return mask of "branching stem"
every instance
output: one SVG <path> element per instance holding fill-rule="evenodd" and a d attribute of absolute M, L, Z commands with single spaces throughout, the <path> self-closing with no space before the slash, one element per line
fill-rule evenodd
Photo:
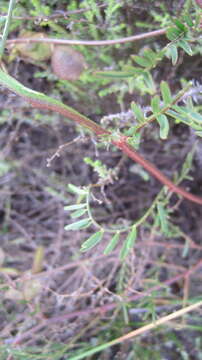
<path fill-rule="evenodd" d="M 202 205 L 202 198 L 191 194 L 183 189 L 177 186 L 157 169 L 155 166 L 148 161 L 136 151 L 128 143 L 128 137 L 121 135 L 117 135 L 117 139 L 107 130 L 103 128 L 99 125 L 85 116 L 81 114 L 72 108 L 64 104 L 57 100 L 51 98 L 41 93 L 37 92 L 25 87 L 19 82 L 4 72 L 5 71 L 0 70 L 0 83 L 12 91 L 21 96 L 33 106 L 39 109 L 50 110 L 60 114 L 74 121 L 78 124 L 89 130 L 95 134 L 100 138 L 107 136 L 113 145 L 117 146 L 121 151 L 127 155 L 133 160 L 138 163 L 145 168 L 148 172 L 171 190 L 171 192 L 176 193 L 193 202 Z"/>

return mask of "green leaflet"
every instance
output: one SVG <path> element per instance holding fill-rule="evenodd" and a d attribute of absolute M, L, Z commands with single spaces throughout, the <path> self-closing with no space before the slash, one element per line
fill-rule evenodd
<path fill-rule="evenodd" d="M 134 72 L 120 71 L 98 71 L 93 75 L 97 77 L 107 78 L 122 79 L 130 77 L 133 77 L 134 76 Z"/>
<path fill-rule="evenodd" d="M 72 219 L 80 217 L 86 213 L 87 211 L 87 209 L 79 209 L 77 210 L 72 213 L 70 214 L 72 215 L 70 215 Z"/>
<path fill-rule="evenodd" d="M 178 41 L 178 46 L 182 48 L 188 55 L 192 56 L 193 54 L 192 50 L 188 42 L 183 39 Z"/>
<path fill-rule="evenodd" d="M 120 234 L 118 231 L 116 234 L 115 232 L 115 234 L 110 241 L 104 251 L 104 254 L 107 255 L 111 252 L 112 252 L 115 247 L 117 244 L 119 240 Z"/>
<path fill-rule="evenodd" d="M 172 65 L 176 65 L 178 58 L 178 50 L 176 45 L 172 44 L 170 45 L 169 45 L 168 49 L 167 54 L 172 61 Z"/>
<path fill-rule="evenodd" d="M 166 115 L 162 114 L 157 116 L 156 117 L 156 118 L 160 126 L 160 138 L 162 139 L 166 139 L 168 135 L 169 129 L 169 123 L 167 118 Z"/>
<path fill-rule="evenodd" d="M 158 95 L 156 95 L 152 98 L 151 102 L 151 106 L 154 114 L 159 113 L 160 111 L 160 99 Z"/>
<path fill-rule="evenodd" d="M 161 81 L 160 87 L 163 100 L 165 105 L 170 104 L 172 102 L 172 98 L 169 86 L 168 86 L 167 82 L 163 81 Z"/>
<path fill-rule="evenodd" d="M 140 106 L 138 105 L 133 101 L 131 104 L 131 109 L 136 117 L 138 122 L 142 123 L 143 122 L 145 121 L 144 114 Z"/>
<path fill-rule="evenodd" d="M 95 233 L 91 236 L 82 244 L 81 249 L 82 252 L 85 252 L 92 248 L 99 243 L 102 239 L 104 233 L 103 231 L 99 231 Z"/>
<path fill-rule="evenodd" d="M 184 16 L 184 20 L 187 24 L 190 28 L 191 27 L 195 25 L 194 24 L 192 20 L 192 19 L 189 14 L 185 14 Z"/>
<path fill-rule="evenodd" d="M 166 33 L 167 37 L 170 41 L 175 41 L 179 39 L 180 37 L 184 35 L 184 32 L 180 29 L 177 27 L 170 27 L 167 31 Z"/>
<path fill-rule="evenodd" d="M 168 232 L 168 227 L 167 214 L 164 207 L 162 203 L 159 202 L 157 205 L 158 214 L 160 222 L 161 229 L 164 234 L 167 234 Z"/>
<path fill-rule="evenodd" d="M 176 26 L 177 26 L 180 31 L 185 32 L 187 31 L 187 29 L 185 25 L 180 21 L 177 19 L 175 19 L 174 22 Z"/>
<path fill-rule="evenodd" d="M 125 258 L 133 247 L 135 243 L 135 241 L 137 237 L 137 230 L 136 226 L 133 226 L 126 239 L 127 240 L 125 240 L 120 253 L 120 259 L 122 260 L 126 259 Z"/>
<path fill-rule="evenodd" d="M 133 60 L 139 65 L 146 68 L 149 67 L 151 67 L 153 64 L 151 60 L 152 59 L 150 59 L 143 57 L 137 56 L 133 56 Z"/>
<path fill-rule="evenodd" d="M 86 206 L 86 203 L 82 203 L 84 204 L 76 204 L 64 206 L 64 210 L 66 211 L 77 210 L 83 208 L 87 207 Z"/>
<path fill-rule="evenodd" d="M 91 222 L 92 221 L 88 218 L 84 218 L 86 219 L 83 219 L 79 221 L 75 222 L 71 224 L 66 225 L 64 229 L 68 231 L 69 230 L 78 230 L 82 228 L 86 228 L 86 227 L 90 226 Z"/>
<path fill-rule="evenodd" d="M 84 189 L 80 189 L 82 188 L 76 186 L 72 184 L 68 184 L 68 190 L 73 193 L 81 195 L 87 195 L 88 191 Z"/>

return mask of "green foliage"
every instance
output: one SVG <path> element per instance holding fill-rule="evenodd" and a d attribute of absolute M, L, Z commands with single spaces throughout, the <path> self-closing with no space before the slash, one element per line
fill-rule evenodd
<path fill-rule="evenodd" d="M 104 250 L 104 254 L 106 255 L 113 251 L 118 245 L 120 241 L 120 237 L 123 233 L 127 235 L 123 237 L 122 244 L 119 255 L 122 262 L 133 249 L 134 251 L 135 244 L 138 234 L 137 229 L 142 225 L 151 227 L 149 219 L 153 219 L 153 226 L 161 231 L 161 233 L 168 237 L 177 236 L 177 237 L 181 236 L 181 232 L 179 228 L 173 225 L 171 215 L 174 210 L 168 206 L 168 203 L 170 195 L 169 193 L 164 194 L 164 188 L 161 190 L 152 203 L 150 207 L 140 218 L 130 225 L 122 227 L 111 224 L 111 227 L 105 227 L 97 222 L 93 213 L 91 202 L 92 199 L 94 199 L 91 193 L 92 189 L 90 185 L 88 188 L 80 188 L 74 185 L 70 184 L 68 186 L 68 190 L 78 196 L 78 201 L 74 204 L 65 206 L 64 209 L 70 213 L 70 217 L 76 221 L 65 226 L 65 230 L 71 230 L 73 231 L 87 228 L 93 226 L 96 231 L 81 245 L 81 251 L 85 252 L 96 246 L 97 243 L 101 242 L 105 234 L 112 234 L 112 236 Z M 193 147 L 192 151 L 187 155 L 180 173 L 174 181 L 178 184 L 185 179 L 190 179 L 188 174 L 192 166 L 192 163 L 195 147 Z M 84 214 L 85 218 L 81 220 L 77 220 L 78 217 L 83 217 Z"/>
<path fill-rule="evenodd" d="M 111 239 L 107 246 L 106 247 L 104 251 L 104 254 L 107 255 L 111 253 L 115 248 L 116 247 L 120 237 L 120 232 L 117 231 Z"/>
<path fill-rule="evenodd" d="M 139 18 L 139 2 L 110 0 L 103 4 L 91 0 L 60 2 L 61 11 L 72 11 L 80 9 L 88 9 L 79 15 L 75 13 L 52 20 L 49 16 L 53 14 L 58 5 L 56 0 L 45 1 L 33 0 L 29 1 L 22 0 L 17 4 L 9 31 L 14 38 L 24 28 L 37 32 L 43 31 L 48 37 L 72 39 L 107 40 L 133 35 L 138 30 L 167 28 L 166 37 L 161 38 L 145 39 L 140 42 L 118 44 L 114 46 L 92 47 L 78 46 L 79 51 L 84 55 L 88 67 L 78 81 L 72 82 L 57 80 L 51 72 L 48 62 L 43 57 L 37 65 L 38 54 L 31 59 L 19 59 L 37 66 L 33 77 L 44 79 L 46 91 L 73 103 L 88 114 L 93 114 L 99 122 L 97 115 L 109 117 L 106 127 L 112 129 L 114 139 L 122 134 L 128 136 L 128 141 L 136 150 L 145 140 L 145 134 L 164 145 L 160 140 L 172 140 L 173 124 L 184 124 L 193 130 L 194 136 L 202 137 L 202 123 L 201 106 L 187 93 L 197 87 L 194 83 L 188 82 L 193 75 L 189 73 L 186 79 L 180 79 L 180 62 L 192 56 L 202 53 L 200 33 L 200 13 L 190 0 L 185 1 L 177 16 L 168 13 L 168 2 L 158 2 L 144 1 L 149 10 L 147 16 L 144 9 L 144 21 Z M 118 182 L 119 166 L 109 167 L 92 156 L 84 158 L 84 166 L 89 165 L 98 176 L 98 183 L 83 187 L 69 184 L 63 193 L 51 186 L 43 188 L 48 194 L 67 204 L 64 208 L 67 219 L 65 231 L 70 232 L 70 238 L 73 232 L 85 233 L 85 239 L 80 248 L 81 253 L 96 252 L 96 245 L 107 256 L 114 251 L 120 261 L 114 283 L 118 294 L 110 290 L 110 297 L 119 303 L 118 310 L 110 324 L 102 323 L 99 329 L 99 335 L 93 335 L 92 342 L 78 340 L 75 350 L 71 348 L 74 338 L 69 344 L 51 345 L 47 343 L 43 350 L 36 348 L 11 347 L 6 344 L 0 346 L 2 360 L 11 356 L 15 359 L 76 359 L 90 357 L 96 352 L 110 348 L 110 344 L 104 345 L 111 339 L 120 336 L 131 327 L 144 325 L 156 320 L 159 314 L 157 310 L 158 302 L 165 301 L 173 306 L 181 304 L 181 300 L 171 294 L 171 287 L 164 287 L 163 291 L 153 292 L 142 300 L 130 303 L 126 295 L 133 289 L 129 281 L 131 272 L 136 270 L 133 260 L 138 257 L 142 235 L 146 233 L 160 235 L 162 240 L 183 237 L 183 231 L 176 225 L 175 210 L 170 201 L 171 194 L 165 187 L 156 195 L 148 209 L 143 208 L 140 218 L 131 220 L 122 219 L 121 225 L 110 218 L 103 204 L 99 203 L 93 189 L 100 189 L 103 196 L 105 183 L 110 190 L 111 182 Z M 145 348 L 145 338 L 140 337 L 134 340 L 128 354 L 124 353 L 126 360 L 138 359 L 161 359 L 164 355 L 160 351 L 159 333 L 163 344 L 170 341 L 177 350 L 176 358 L 189 359 L 186 350 L 174 332 L 165 332 L 160 328 L 152 338 L 157 340 L 155 345 L 148 342 Z M 190 175 L 195 147 L 187 155 L 178 174 L 176 173 L 173 181 L 177 184 L 186 179 L 192 180 Z M 159 263 L 148 271 L 148 283 L 145 288 L 147 292 L 151 283 L 159 284 Z M 19 164 L 0 159 L 0 177 L 9 174 Z M 188 237 L 179 251 L 184 259 L 190 254 L 190 243 Z M 50 115 L 35 113 L 35 120 L 43 124 L 50 123 Z M 131 321 L 128 310 L 136 308 L 138 314 L 144 313 L 140 320 Z M 137 166 L 134 171 L 147 180 L 146 186 L 150 186 L 149 175 Z M 5 126 L 10 111 L 5 110 L 1 112 L 0 125 Z M 111 102 L 120 105 L 120 114 L 108 114 L 111 110 Z M 99 136 L 98 148 L 109 146 L 109 139 Z M 8 7 L 8 1 L 2 1 L 0 5 L 1 14 L 6 14 Z M 102 221 L 98 221 L 100 213 L 108 217 L 108 226 Z M 8 55 L 4 54 L 3 60 L 10 70 L 11 66 Z M 191 329 L 201 331 L 201 326 L 183 324 Z M 201 344 L 198 337 L 197 354 L 201 354 Z M 16 19 L 15 16 L 25 17 L 29 15 L 35 19 Z M 0 20 L 1 31 L 6 21 L 3 16 Z M 106 357 L 118 356 L 113 353 L 106 353 Z M 164 253 L 159 259 L 160 265 L 164 258 Z M 89 345 L 95 347 L 89 351 Z M 114 119 L 110 123 L 110 115 Z M 71 198 L 69 201 L 66 191 Z M 155 126 L 149 127 L 152 122 Z"/>
<path fill-rule="evenodd" d="M 94 162 L 91 158 L 87 157 L 85 159 L 84 157 L 84 162 L 89 165 L 92 166 L 92 167 L 94 170 L 98 175 L 100 179 L 106 179 L 109 175 L 109 169 L 108 171 L 106 165 L 105 165 L 99 160 L 95 160 Z"/>
<path fill-rule="evenodd" d="M 97 232 L 92 235 L 82 244 L 81 249 L 82 252 L 85 252 L 92 248 L 96 245 L 102 240 L 103 234 L 105 232 L 101 231 L 99 231 Z"/>
<path fill-rule="evenodd" d="M 137 237 L 137 231 L 136 226 L 133 226 L 131 230 L 128 234 L 126 240 L 125 240 L 120 253 L 120 259 L 123 261 L 129 253 L 131 249 L 133 249 L 135 242 L 135 241 Z"/>

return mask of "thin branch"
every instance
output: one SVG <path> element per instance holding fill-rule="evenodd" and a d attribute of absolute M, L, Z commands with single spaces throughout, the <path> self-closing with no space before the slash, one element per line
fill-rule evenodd
<path fill-rule="evenodd" d="M 71 358 L 72 360 L 76 360 L 83 359 L 100 351 L 110 347 L 116 344 L 122 343 L 126 340 L 133 338 L 150 330 L 157 328 L 157 327 L 186 314 L 197 309 L 202 306 L 202 301 L 199 302 L 194 304 L 193 304 L 181 309 L 174 312 L 155 321 L 138 329 L 132 331 L 127 334 L 124 335 L 109 342 L 93 348 L 91 350 L 87 351 L 80 355 Z"/>
<path fill-rule="evenodd" d="M 128 144 L 127 141 L 126 137 L 123 136 L 123 140 L 117 141 L 112 142 L 118 147 L 133 160 L 141 165 L 151 174 L 162 183 L 167 186 L 170 190 L 170 191 L 182 196 L 187 199 L 200 205 L 202 205 L 202 197 L 199 197 L 192 194 L 186 191 L 182 188 L 176 185 L 171 181 L 152 164 L 135 151 L 133 147 Z"/>
<path fill-rule="evenodd" d="M 163 184 L 167 186 L 172 192 L 176 193 L 193 202 L 202 205 L 202 197 L 197 196 L 189 193 L 183 189 L 177 186 L 164 175 L 151 163 L 145 159 L 133 149 L 133 147 L 128 144 L 128 137 L 121 135 L 117 134 L 117 139 L 113 138 L 112 133 L 87 117 L 81 114 L 72 108 L 62 103 L 43 94 L 34 91 L 24 86 L 16 80 L 4 72 L 0 70 L 0 83 L 8 88 L 12 91 L 21 96 L 27 101 L 35 108 L 46 110 L 50 110 L 60 114 L 72 120 L 83 127 L 97 135 L 99 138 L 105 136 L 111 143 L 119 148 L 122 152 L 126 154 L 133 160 L 141 165 Z"/>
<path fill-rule="evenodd" d="M 6 20 L 2 37 L 0 44 L 0 58 L 2 57 L 4 50 L 7 38 L 9 31 L 9 27 L 11 22 L 12 14 L 13 9 L 15 5 L 15 1 L 17 0 L 10 0 L 8 10 L 7 16 Z"/>
<path fill-rule="evenodd" d="M 41 328 L 45 326 L 49 326 L 52 324 L 72 319 L 76 317 L 80 317 L 85 316 L 91 314 L 99 314 L 104 315 L 108 312 L 116 308 L 120 304 L 116 302 L 111 303 L 96 307 L 89 307 L 83 310 L 68 313 L 57 316 L 44 320 L 39 324 L 32 328 L 16 336 L 14 340 L 12 345 L 14 346 L 18 345 L 28 338 L 36 332 L 39 332 Z M 172 277 L 161 284 L 156 285 L 150 288 L 142 293 L 134 295 L 128 297 L 127 302 L 137 301 L 145 296 L 149 296 L 152 292 L 160 290 L 162 287 L 164 288 L 182 279 L 187 276 L 191 276 L 191 275 L 202 267 L 202 259 L 197 264 L 193 265 L 190 269 L 187 270 L 182 273 Z"/>
<path fill-rule="evenodd" d="M 83 13 L 92 9 L 89 6 L 88 8 L 84 8 L 80 9 L 65 11 L 58 11 L 48 16 L 43 15 L 39 16 L 13 16 L 13 19 L 18 20 L 28 20 L 37 21 L 35 20 L 41 21 L 45 21 L 57 19 L 62 17 L 63 18 L 67 18 L 68 16 Z M 105 4 L 97 5 L 98 8 L 101 8 L 107 6 L 106 2 Z M 2 18 L 7 17 L 7 15 L 3 15 Z"/>
<path fill-rule="evenodd" d="M 165 34 L 167 29 L 165 28 L 163 29 L 157 30 L 149 32 L 136 35 L 133 35 L 128 37 L 110 40 L 82 40 L 64 39 L 42 38 L 19 38 L 15 39 L 7 40 L 7 44 L 22 43 L 39 43 L 39 42 L 55 44 L 71 45 L 75 45 L 96 46 L 102 46 L 113 45 L 123 43 L 131 42 L 153 37 L 163 35 Z"/>

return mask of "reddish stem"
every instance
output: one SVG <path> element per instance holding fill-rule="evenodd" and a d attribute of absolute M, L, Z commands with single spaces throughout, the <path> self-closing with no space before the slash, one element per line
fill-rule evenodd
<path fill-rule="evenodd" d="M 181 188 L 177 186 L 158 170 L 155 166 L 145 159 L 133 149 L 134 148 L 127 143 L 127 136 L 121 136 L 120 140 L 111 140 L 111 142 L 126 154 L 133 160 L 138 163 L 142 166 L 151 174 L 156 178 L 163 184 L 167 186 L 172 192 L 176 193 L 193 202 L 202 205 L 202 198 L 192 194 Z M 50 110 L 59 113 L 64 116 L 87 128 L 98 136 L 106 135 L 110 137 L 111 133 L 83 115 L 74 110 L 67 107 L 64 107 L 59 104 L 46 102 L 41 100 L 24 97 L 29 103 L 36 108 Z"/>
<path fill-rule="evenodd" d="M 176 193 L 191 201 L 196 203 L 202 205 L 202 198 L 192 194 L 188 192 L 180 187 L 177 186 L 171 181 L 163 174 L 152 164 L 147 160 L 143 158 L 140 154 L 135 151 L 132 146 L 130 146 L 127 142 L 126 137 L 123 137 L 122 140 L 118 141 L 114 141 L 113 143 L 132 159 L 141 165 L 151 174 L 156 178 L 162 183 L 168 187 L 171 191 L 172 192 Z"/>
<path fill-rule="evenodd" d="M 117 39 L 107 40 L 82 40 L 64 39 L 46 38 L 42 37 L 34 38 L 18 38 L 7 40 L 7 44 L 20 43 L 48 43 L 55 44 L 70 45 L 74 45 L 95 46 L 106 46 L 134 41 L 138 41 L 147 38 L 163 35 L 165 34 L 167 29 L 166 28 L 152 31 L 145 33 L 134 35 L 127 37 Z"/>

